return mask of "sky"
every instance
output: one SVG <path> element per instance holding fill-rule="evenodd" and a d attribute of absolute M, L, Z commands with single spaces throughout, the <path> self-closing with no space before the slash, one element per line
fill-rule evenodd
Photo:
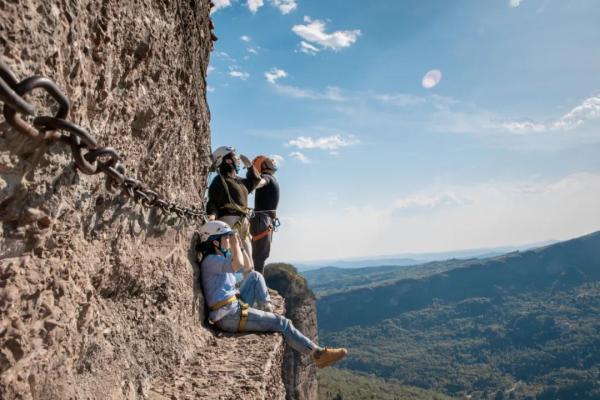
<path fill-rule="evenodd" d="M 212 15 L 218 40 L 210 60 L 207 96 L 210 108 L 213 150 L 222 145 L 231 145 L 250 158 L 263 153 L 280 159 L 281 200 L 279 214 L 282 224 L 274 238 L 270 261 L 290 262 L 506 246 L 566 239 L 600 230 L 600 3 L 595 0 L 369 0 L 216 0 Z"/>

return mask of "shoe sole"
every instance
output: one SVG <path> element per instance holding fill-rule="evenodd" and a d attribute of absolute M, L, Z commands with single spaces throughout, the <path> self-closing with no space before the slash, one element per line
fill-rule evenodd
<path fill-rule="evenodd" d="M 321 363 L 314 362 L 318 369 L 319 368 L 324 368 L 332 365 L 338 362 L 347 356 L 345 354 L 340 357 L 336 359 L 332 359 Z"/>

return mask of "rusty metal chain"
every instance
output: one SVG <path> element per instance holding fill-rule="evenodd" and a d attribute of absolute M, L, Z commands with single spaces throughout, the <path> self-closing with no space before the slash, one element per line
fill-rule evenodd
<path fill-rule="evenodd" d="M 54 81 L 44 77 L 35 76 L 19 81 L 5 63 L 0 60 L 0 101 L 4 103 L 3 112 L 6 122 L 21 133 L 33 139 L 58 141 L 69 147 L 73 156 L 76 168 L 84 174 L 91 175 L 102 173 L 106 176 L 105 188 L 113 195 L 119 191 L 147 208 L 158 208 L 164 212 L 177 217 L 180 221 L 192 223 L 197 222 L 204 223 L 208 220 L 204 211 L 195 207 L 183 207 L 167 200 L 141 182 L 126 175 L 119 152 L 113 148 L 99 146 L 93 135 L 84 128 L 67 119 L 70 111 L 70 101 Z M 25 99 L 26 95 L 36 89 L 42 89 L 58 104 L 58 110 L 54 116 L 36 116 L 36 108 Z M 33 117 L 31 124 L 21 116 Z"/>

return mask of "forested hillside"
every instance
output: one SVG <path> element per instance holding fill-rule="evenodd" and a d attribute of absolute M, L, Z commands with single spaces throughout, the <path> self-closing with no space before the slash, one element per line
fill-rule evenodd
<path fill-rule="evenodd" d="M 600 398 L 600 277 L 600 232 L 591 235 L 539 249 L 476 262 L 470 265 L 419 279 L 407 279 L 388 285 L 350 291 L 321 298 L 318 303 L 320 334 L 324 342 L 351 348 L 350 356 L 343 366 L 351 370 L 366 372 L 388 379 L 395 379 L 404 384 L 460 396 L 470 395 L 474 398 L 490 398 L 585 399 Z"/>

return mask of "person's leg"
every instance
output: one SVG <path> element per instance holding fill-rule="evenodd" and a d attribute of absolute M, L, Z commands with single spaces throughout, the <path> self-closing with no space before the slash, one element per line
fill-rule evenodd
<path fill-rule="evenodd" d="M 271 225 L 272 221 L 269 215 L 264 213 L 260 213 L 253 219 L 254 225 L 253 232 L 254 238 L 252 243 L 253 249 L 253 257 L 255 270 L 256 270 L 262 273 L 264 268 L 265 262 L 269 255 L 272 235 Z M 256 235 L 262 235 L 257 241 Z M 266 231 L 266 236 L 263 235 Z"/>
<path fill-rule="evenodd" d="M 319 368 L 327 367 L 337 362 L 346 356 L 347 350 L 343 348 L 337 349 L 325 348 L 321 348 L 305 336 L 295 328 L 291 321 L 281 316 L 268 312 L 263 312 L 250 307 L 248 310 L 248 317 L 244 331 L 247 332 L 281 332 L 287 342 L 292 348 L 301 353 L 307 355 L 311 355 L 315 365 Z M 238 332 L 241 313 L 240 308 L 234 313 L 230 314 L 215 323 L 218 328 L 224 331 L 231 332 Z"/>
<path fill-rule="evenodd" d="M 249 332 L 278 332 L 282 333 L 287 343 L 295 350 L 303 354 L 310 354 L 319 348 L 316 344 L 309 339 L 296 329 L 290 320 L 282 316 L 269 312 L 264 312 L 253 308 L 249 308 L 248 319 L 244 331 Z"/>
<path fill-rule="evenodd" d="M 240 299 L 251 306 L 254 306 L 255 302 L 259 304 L 270 301 L 270 297 L 268 291 L 263 275 L 255 271 L 249 273 L 240 288 Z"/>
<path fill-rule="evenodd" d="M 250 232 L 250 225 L 249 218 L 242 218 L 241 225 L 242 233 L 239 235 L 242 240 L 242 249 L 247 253 L 249 260 L 251 264 L 248 269 L 248 271 L 254 270 L 254 266 L 252 252 L 252 240 Z"/>

